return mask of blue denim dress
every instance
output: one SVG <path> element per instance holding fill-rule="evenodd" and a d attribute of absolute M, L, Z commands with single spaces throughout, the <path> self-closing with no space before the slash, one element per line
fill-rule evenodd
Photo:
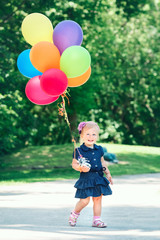
<path fill-rule="evenodd" d="M 90 171 L 86 173 L 81 171 L 80 176 L 80 177 L 76 183 L 75 183 L 74 187 L 77 188 L 75 196 L 75 198 L 79 198 L 84 199 L 90 196 L 94 197 L 98 197 L 102 195 L 111 195 L 112 191 L 109 185 L 109 183 L 108 179 L 104 177 L 101 161 L 101 157 L 103 156 L 103 149 L 102 147 L 95 144 L 94 143 L 94 148 L 89 148 L 83 144 L 75 151 L 75 158 L 78 159 L 79 155 L 80 154 L 88 160 L 88 161 L 91 165 Z"/>

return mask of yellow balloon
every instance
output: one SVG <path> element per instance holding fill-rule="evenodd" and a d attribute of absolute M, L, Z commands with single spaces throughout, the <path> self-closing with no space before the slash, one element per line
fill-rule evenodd
<path fill-rule="evenodd" d="M 25 39 L 28 43 L 32 45 L 32 46 L 41 41 L 47 41 L 53 43 L 53 27 L 51 21 L 44 15 L 40 13 L 33 13 L 28 15 L 24 18 L 21 28 L 22 29 L 22 33 Z"/>

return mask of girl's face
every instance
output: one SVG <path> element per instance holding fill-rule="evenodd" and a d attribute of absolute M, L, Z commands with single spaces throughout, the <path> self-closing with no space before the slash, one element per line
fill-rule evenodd
<path fill-rule="evenodd" d="M 87 147 L 93 147 L 94 143 L 95 144 L 98 137 L 98 133 L 97 133 L 96 129 L 92 128 L 90 129 L 88 129 L 84 131 L 81 137 L 84 143 Z"/>

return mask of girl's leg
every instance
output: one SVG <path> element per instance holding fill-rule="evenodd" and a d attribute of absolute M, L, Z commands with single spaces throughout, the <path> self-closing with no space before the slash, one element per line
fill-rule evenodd
<path fill-rule="evenodd" d="M 87 206 L 90 200 L 90 197 L 84 199 L 80 199 L 77 203 L 75 207 L 74 212 L 79 213 L 80 213 L 83 208 Z"/>
<path fill-rule="evenodd" d="M 102 201 L 102 195 L 99 197 L 94 197 L 92 198 L 93 202 L 93 215 L 96 216 L 101 216 Z"/>
<path fill-rule="evenodd" d="M 93 222 L 92 226 L 95 227 L 102 228 L 106 227 L 105 223 L 101 220 L 101 216 L 102 202 L 102 195 L 99 197 L 95 197 L 91 198 L 93 199 L 93 212 L 94 216 L 93 218 Z"/>
<path fill-rule="evenodd" d="M 82 209 L 86 206 L 87 206 L 90 200 L 90 197 L 89 197 L 85 199 L 80 199 L 77 203 L 74 210 L 71 212 L 69 219 L 69 223 L 71 226 L 75 226 L 77 221 L 78 216 L 79 216 Z"/>

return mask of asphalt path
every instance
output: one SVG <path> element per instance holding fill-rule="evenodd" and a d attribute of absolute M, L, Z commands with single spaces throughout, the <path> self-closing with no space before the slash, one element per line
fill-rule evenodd
<path fill-rule="evenodd" d="M 107 228 L 100 229 L 91 227 L 92 223 L 92 199 L 88 206 L 82 211 L 77 223 L 76 227 L 69 226 L 68 221 L 69 215 L 78 200 L 74 198 L 75 191 L 74 184 L 76 180 L 68 180 L 22 184 L 4 185 L 0 185 L 0 240 L 36 240 L 71 239 L 89 239 L 128 240 L 155 240 L 160 239 L 160 173 L 156 174 L 149 174 L 129 176 L 123 176 L 114 178 L 114 185 L 112 186 L 113 194 L 114 195 L 103 197 L 102 219 L 108 224 Z"/>

